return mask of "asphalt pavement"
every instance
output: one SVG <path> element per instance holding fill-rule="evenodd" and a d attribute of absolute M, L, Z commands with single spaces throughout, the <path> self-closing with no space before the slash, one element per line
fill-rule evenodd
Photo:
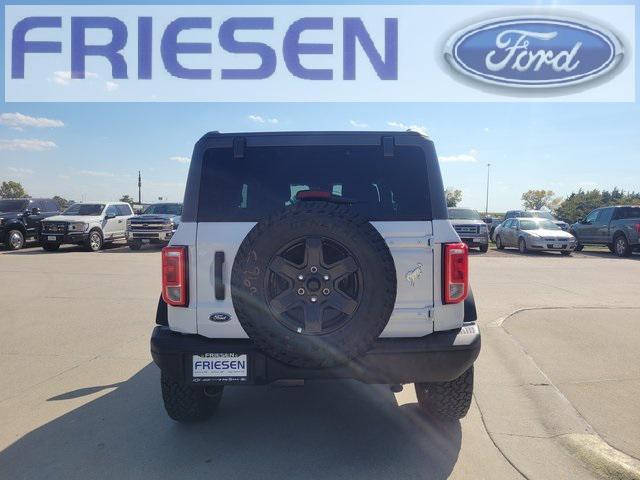
<path fill-rule="evenodd" d="M 89 253 L 73 247 L 46 254 L 37 248 L 0 253 L 0 301 L 3 306 L 0 327 L 0 477 L 13 479 L 160 478 L 350 478 L 472 478 L 476 479 L 547 478 L 589 478 L 593 470 L 576 453 L 554 454 L 559 445 L 553 439 L 573 440 L 582 435 L 599 435 L 628 455 L 637 452 L 637 430 L 618 426 L 636 419 L 631 399 L 638 394 L 637 356 L 630 352 L 638 338 L 637 320 L 640 313 L 638 259 L 617 259 L 609 254 L 532 255 L 498 252 L 471 256 L 472 281 L 483 333 L 483 350 L 476 368 L 476 397 L 469 415 L 460 422 L 437 422 L 420 414 L 411 385 L 395 396 L 388 388 L 351 382 L 308 382 L 304 387 L 275 385 L 250 388 L 227 388 L 219 411 L 208 423 L 186 426 L 174 423 L 164 414 L 159 389 L 159 370 L 151 363 L 148 346 L 160 284 L 159 250 L 151 249 L 134 252 L 117 246 L 99 253 Z M 612 326 L 601 336 L 602 319 L 593 308 L 605 309 L 612 321 L 624 328 L 626 339 L 620 342 Z M 617 395 L 614 403 L 598 408 L 612 398 L 612 389 L 596 387 L 609 375 L 605 365 L 610 364 Z M 581 354 L 599 368 L 585 374 L 576 367 Z M 600 348 L 581 348 L 589 339 L 596 338 Z M 536 309 L 553 307 L 553 316 Z M 635 368 L 624 366 L 627 361 L 635 362 Z"/>

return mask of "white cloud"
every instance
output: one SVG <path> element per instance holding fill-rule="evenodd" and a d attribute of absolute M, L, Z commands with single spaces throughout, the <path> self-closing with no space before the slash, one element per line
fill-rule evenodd
<path fill-rule="evenodd" d="M 189 157 L 181 156 L 172 156 L 168 158 L 171 160 L 180 163 L 184 164 L 188 164 L 190 163 L 190 159 Z"/>
<path fill-rule="evenodd" d="M 0 139 L 0 150 L 19 151 L 17 150 L 36 151 L 43 151 L 52 149 L 58 147 L 55 143 L 51 141 L 32 139 Z"/>
<path fill-rule="evenodd" d="M 116 176 L 115 174 L 108 172 L 98 171 L 86 170 L 82 170 L 78 172 L 81 175 L 95 177 L 107 177 L 111 178 Z"/>
<path fill-rule="evenodd" d="M 8 167 L 7 170 L 17 176 L 31 175 L 35 172 L 33 170 L 24 168 Z"/>
<path fill-rule="evenodd" d="M 350 125 L 355 128 L 362 128 L 364 129 L 369 128 L 369 125 L 365 123 L 356 121 L 357 120 L 349 120 Z"/>
<path fill-rule="evenodd" d="M 468 153 L 446 156 L 439 156 L 439 160 L 442 162 L 477 162 L 477 157 L 479 152 L 475 149 L 471 149 Z"/>
<path fill-rule="evenodd" d="M 393 121 L 388 121 L 387 124 L 390 127 L 401 130 L 409 130 L 417 132 L 425 136 L 428 136 L 427 130 L 425 126 L 418 125 L 412 124 L 414 125 L 408 125 L 401 122 Z"/>
<path fill-rule="evenodd" d="M 17 112 L 13 113 L 4 113 L 0 114 L 0 124 L 7 126 L 13 129 L 21 131 L 26 127 L 45 128 L 49 127 L 54 128 L 63 127 L 64 123 L 60 120 L 44 118 L 45 117 L 33 117 Z"/>
<path fill-rule="evenodd" d="M 111 81 L 107 81 L 105 84 L 105 86 L 106 90 L 110 92 L 113 91 L 117 90 L 119 88 L 119 84 L 116 83 Z"/>
<path fill-rule="evenodd" d="M 67 180 L 71 178 L 69 175 L 63 174 L 59 174 L 56 176 L 60 179 L 62 179 Z"/>
<path fill-rule="evenodd" d="M 59 85 L 63 85 L 64 86 L 69 84 L 72 80 L 70 71 L 55 71 L 52 79 L 51 80 L 55 83 Z M 99 78 L 97 74 L 92 72 L 85 72 L 85 79 Z"/>
<path fill-rule="evenodd" d="M 248 116 L 248 119 L 253 122 L 256 123 L 267 124 L 265 123 L 272 124 L 278 124 L 279 120 L 276 118 L 270 118 L 261 116 L 259 115 L 253 114 Z"/>

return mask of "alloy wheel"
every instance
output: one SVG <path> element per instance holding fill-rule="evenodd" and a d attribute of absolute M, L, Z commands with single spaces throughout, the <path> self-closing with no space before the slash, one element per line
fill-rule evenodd
<path fill-rule="evenodd" d="M 357 260 L 344 246 L 334 240 L 318 237 L 308 237 L 295 240 L 276 254 L 269 263 L 270 274 L 266 276 L 267 303 L 275 318 L 285 326 L 296 333 L 311 335 L 322 335 L 339 329 L 348 322 L 359 306 L 362 294 L 363 276 Z"/>
<path fill-rule="evenodd" d="M 24 237 L 20 231 L 14 230 L 10 232 L 9 236 L 9 240 L 10 248 L 14 250 L 18 250 L 22 248 L 24 244 Z"/>

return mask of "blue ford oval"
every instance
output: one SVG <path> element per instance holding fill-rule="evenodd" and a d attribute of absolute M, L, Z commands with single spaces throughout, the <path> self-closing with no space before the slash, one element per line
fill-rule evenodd
<path fill-rule="evenodd" d="M 515 87 L 539 88 L 565 86 L 589 81 L 614 69 L 621 61 L 623 54 L 622 45 L 615 35 L 605 29 L 584 22 L 554 17 L 510 17 L 476 24 L 454 34 L 446 44 L 444 54 L 450 64 L 461 73 L 484 82 Z"/>

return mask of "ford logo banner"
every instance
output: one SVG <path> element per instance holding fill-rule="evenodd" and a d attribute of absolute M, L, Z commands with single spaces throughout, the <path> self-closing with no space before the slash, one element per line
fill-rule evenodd
<path fill-rule="evenodd" d="M 590 23 L 555 17 L 509 17 L 478 23 L 454 34 L 445 44 L 444 56 L 453 68 L 464 75 L 486 83 L 523 88 L 545 88 L 572 85 L 590 81 L 611 71 L 621 62 L 623 55 L 622 45 L 615 35 L 603 28 Z"/>

